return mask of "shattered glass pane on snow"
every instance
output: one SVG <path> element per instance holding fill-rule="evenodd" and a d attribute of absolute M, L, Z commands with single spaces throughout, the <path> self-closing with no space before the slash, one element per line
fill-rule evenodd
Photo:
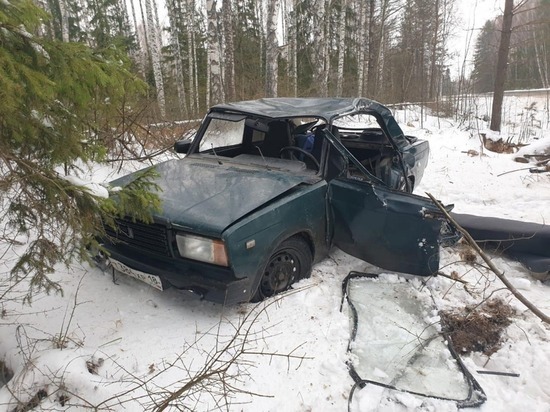
<path fill-rule="evenodd" d="M 433 310 L 433 304 L 427 289 L 417 290 L 411 284 L 395 276 L 386 276 L 380 279 L 376 279 L 362 277 L 349 279 L 347 287 L 348 301 L 356 313 L 354 321 L 356 329 L 349 348 L 352 358 L 352 367 L 362 381 L 379 384 L 399 390 L 437 398 L 452 400 L 459 402 L 467 400 L 472 396 L 472 383 L 466 377 L 457 361 L 450 352 L 444 339 L 439 330 L 439 319 Z"/>

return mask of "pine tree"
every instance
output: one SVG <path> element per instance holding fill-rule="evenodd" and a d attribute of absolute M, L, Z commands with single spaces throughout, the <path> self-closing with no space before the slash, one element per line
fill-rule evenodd
<path fill-rule="evenodd" d="M 261 34 L 260 22 L 254 0 L 244 0 L 237 3 L 233 10 L 235 14 L 234 40 L 235 86 L 237 100 L 262 97 L 264 94 L 264 86 L 263 88 L 265 74 L 263 62 L 262 44 L 263 40 Z"/>
<path fill-rule="evenodd" d="M 63 176 L 79 170 L 76 165 L 89 160 L 101 160 L 116 122 L 118 109 L 131 103 L 132 97 L 144 90 L 144 85 L 128 71 L 124 55 L 114 47 L 95 52 L 84 45 L 40 38 L 35 35 L 48 16 L 29 0 L 0 1 L 0 198 L 1 209 L 0 222 L 6 229 L 0 235 L 0 245 L 5 253 L 6 248 L 18 248 L 18 258 L 11 269 L 10 279 L 15 281 L 25 277 L 30 280 L 30 294 L 43 288 L 47 291 L 61 289 L 49 277 L 58 262 L 68 264 L 74 259 L 87 259 L 86 249 L 102 231 L 102 221 L 109 222 L 116 216 L 129 215 L 148 221 L 151 210 L 159 206 L 157 197 L 146 190 L 154 186 L 149 180 L 150 174 L 117 194 L 121 202 L 100 197 Z M 2 279 L 2 288 L 8 279 Z"/>
<path fill-rule="evenodd" d="M 497 29 L 496 29 L 494 21 L 488 20 L 484 25 L 477 39 L 474 56 L 474 69 L 472 73 L 473 81 L 474 79 L 475 92 L 488 92 L 492 90 L 494 85 L 494 67 L 496 66 L 498 43 Z"/>

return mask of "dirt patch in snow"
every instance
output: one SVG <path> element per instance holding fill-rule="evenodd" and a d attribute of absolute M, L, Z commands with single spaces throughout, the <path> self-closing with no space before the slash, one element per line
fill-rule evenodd
<path fill-rule="evenodd" d="M 483 353 L 488 356 L 494 353 L 501 347 L 502 339 L 502 334 L 505 328 L 511 324 L 511 318 L 515 313 L 512 307 L 500 299 L 490 299 L 481 305 L 471 306 L 467 306 L 462 309 L 457 309 L 445 311 L 440 311 L 441 322 L 443 331 L 449 334 L 454 346 L 459 353 L 466 354 L 474 351 Z"/>

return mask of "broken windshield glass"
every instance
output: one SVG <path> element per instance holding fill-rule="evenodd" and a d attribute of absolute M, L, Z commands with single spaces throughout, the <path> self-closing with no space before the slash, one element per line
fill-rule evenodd
<path fill-rule="evenodd" d="M 453 351 L 449 350 L 445 336 L 439 330 L 437 313 L 434 309 L 427 288 L 417 289 L 409 282 L 395 275 L 384 275 L 379 278 L 356 275 L 348 277 L 346 288 L 348 301 L 352 309 L 354 328 L 348 351 L 352 354 L 351 369 L 352 375 L 361 388 L 369 383 L 393 390 L 457 402 L 458 407 L 473 406 L 481 403 L 486 399 L 482 390 Z"/>

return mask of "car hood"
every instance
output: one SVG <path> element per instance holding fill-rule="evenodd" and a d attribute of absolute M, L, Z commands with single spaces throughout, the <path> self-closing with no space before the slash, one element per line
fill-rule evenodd
<path fill-rule="evenodd" d="M 222 164 L 209 158 L 187 158 L 164 162 L 153 167 L 158 175 L 155 181 L 160 189 L 158 194 L 162 202 L 162 211 L 155 215 L 170 224 L 190 231 L 216 237 L 220 236 L 224 229 L 247 214 L 280 195 L 302 183 L 308 181 L 308 177 L 260 167 L 256 168 L 237 164 L 224 160 Z M 137 172 L 111 182 L 111 186 L 125 186 L 137 177 Z"/>

